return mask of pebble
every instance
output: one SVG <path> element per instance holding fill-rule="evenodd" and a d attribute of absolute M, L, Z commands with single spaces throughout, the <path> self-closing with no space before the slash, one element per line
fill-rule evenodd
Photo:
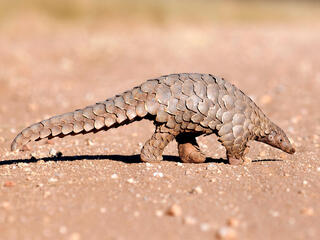
<path fill-rule="evenodd" d="M 107 210 L 105 207 L 101 207 L 100 210 L 101 213 L 106 213 L 106 209 Z"/>
<path fill-rule="evenodd" d="M 68 240 L 80 240 L 81 239 L 81 235 L 77 232 L 72 233 L 69 237 Z"/>
<path fill-rule="evenodd" d="M 5 187 L 11 187 L 15 186 L 15 183 L 11 181 L 7 181 L 2 185 Z"/>
<path fill-rule="evenodd" d="M 118 179 L 118 175 L 114 173 L 114 174 L 111 175 L 111 179 Z"/>
<path fill-rule="evenodd" d="M 319 168 L 318 166 L 317 171 L 320 172 L 320 167 Z"/>
<path fill-rule="evenodd" d="M 191 194 L 192 193 L 202 194 L 203 192 L 202 188 L 199 186 L 196 187 L 191 190 Z"/>
<path fill-rule="evenodd" d="M 62 153 L 58 151 L 53 148 L 51 150 L 50 148 L 49 155 L 51 157 L 61 157 L 62 155 Z"/>
<path fill-rule="evenodd" d="M 291 123 L 295 124 L 299 123 L 302 117 L 300 116 L 297 116 L 293 117 L 290 119 Z"/>
<path fill-rule="evenodd" d="M 181 167 L 182 166 L 184 165 L 180 162 L 177 162 L 176 165 Z"/>
<path fill-rule="evenodd" d="M 132 178 L 130 178 L 126 180 L 128 181 L 126 182 L 131 183 L 135 183 L 135 180 Z"/>
<path fill-rule="evenodd" d="M 235 230 L 229 227 L 223 227 L 219 229 L 216 234 L 217 239 L 224 240 L 231 240 L 236 239 L 237 235 Z"/>
<path fill-rule="evenodd" d="M 7 210 L 11 208 L 11 206 L 10 202 L 6 201 L 5 201 L 1 203 L 0 207 L 5 208 L 3 209 Z"/>
<path fill-rule="evenodd" d="M 60 226 L 59 230 L 60 234 L 66 234 L 67 233 L 67 229 L 66 226 Z"/>
<path fill-rule="evenodd" d="M 94 144 L 94 142 L 92 140 L 88 139 L 85 140 L 85 141 L 88 147 L 89 146 L 93 146 Z"/>
<path fill-rule="evenodd" d="M 213 170 L 217 169 L 217 166 L 214 164 L 209 164 L 206 168 L 206 170 Z"/>
<path fill-rule="evenodd" d="M 170 217 L 171 216 L 177 217 L 182 215 L 182 210 L 180 206 L 176 204 L 173 204 L 172 207 L 171 205 L 167 211 L 167 213 Z"/>
<path fill-rule="evenodd" d="M 235 218 L 229 218 L 227 221 L 227 225 L 230 227 L 238 227 L 239 225 L 239 220 Z"/>
<path fill-rule="evenodd" d="M 270 212 L 271 216 L 275 217 L 279 217 L 279 212 L 272 210 L 270 210 Z"/>
<path fill-rule="evenodd" d="M 190 216 L 187 216 L 183 219 L 183 223 L 189 225 L 195 225 L 197 221 L 196 220 L 196 219 Z"/>
<path fill-rule="evenodd" d="M 53 178 L 49 178 L 48 181 L 48 182 L 53 183 L 57 182 L 59 180 L 57 178 L 51 177 Z"/>
<path fill-rule="evenodd" d="M 163 211 L 159 210 L 155 210 L 157 211 L 155 213 L 157 217 L 162 217 L 163 215 Z"/>
<path fill-rule="evenodd" d="M 207 223 L 201 223 L 200 226 L 200 230 L 204 232 L 206 232 L 210 230 L 210 225 Z"/>
<path fill-rule="evenodd" d="M 154 177 L 158 177 L 162 178 L 164 175 L 162 172 L 154 172 L 153 175 Z"/>
<path fill-rule="evenodd" d="M 273 98 L 269 95 L 263 95 L 260 99 L 260 103 L 263 105 L 271 103 L 272 99 Z"/>
<path fill-rule="evenodd" d="M 313 216 L 314 214 L 314 209 L 309 207 L 304 207 L 306 208 L 301 209 L 300 213 L 306 216 Z"/>
<path fill-rule="evenodd" d="M 44 194 L 44 198 L 48 198 L 51 194 L 51 192 L 47 191 L 45 191 Z"/>

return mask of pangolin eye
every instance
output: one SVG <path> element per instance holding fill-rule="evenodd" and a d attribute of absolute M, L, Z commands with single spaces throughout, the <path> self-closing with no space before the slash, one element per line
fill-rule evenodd
<path fill-rule="evenodd" d="M 281 138 L 280 141 L 281 142 L 284 140 Z"/>

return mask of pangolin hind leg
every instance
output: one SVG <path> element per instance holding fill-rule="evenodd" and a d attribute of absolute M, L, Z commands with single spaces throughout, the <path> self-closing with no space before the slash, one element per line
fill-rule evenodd
<path fill-rule="evenodd" d="M 156 128 L 154 133 L 150 139 L 145 143 L 141 151 L 141 153 L 140 157 L 142 161 L 147 162 L 158 162 L 162 160 L 163 159 L 162 155 L 165 148 L 175 137 L 178 134 L 174 132 L 174 130 L 168 128 L 164 125 L 156 125 Z"/>
<path fill-rule="evenodd" d="M 205 162 L 206 158 L 206 156 L 201 152 L 198 144 L 196 140 L 196 135 L 191 133 L 180 133 L 176 138 L 176 140 L 178 144 L 178 151 L 182 162 L 189 163 L 201 163 Z"/>

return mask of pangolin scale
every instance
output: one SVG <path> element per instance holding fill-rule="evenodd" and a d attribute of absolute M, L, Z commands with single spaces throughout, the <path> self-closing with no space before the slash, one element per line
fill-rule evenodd
<path fill-rule="evenodd" d="M 162 153 L 169 142 L 175 139 L 178 144 L 179 156 L 183 162 L 204 162 L 206 158 L 199 148 L 195 137 L 202 135 L 209 135 L 213 133 L 217 135 L 219 140 L 226 149 L 226 153 L 230 164 L 239 164 L 243 163 L 248 141 L 255 140 L 266 143 L 291 154 L 296 152 L 283 130 L 266 117 L 262 111 L 251 99 L 235 86 L 221 78 L 209 74 L 187 73 L 173 74 L 149 80 L 134 88 L 121 94 L 82 109 L 49 118 L 26 128 L 16 136 L 11 145 L 12 150 L 20 149 L 29 142 L 46 138 L 99 131 L 106 130 L 143 119 L 153 120 L 155 127 L 155 131 L 151 138 L 146 142 L 141 151 L 141 161 L 162 161 Z"/>

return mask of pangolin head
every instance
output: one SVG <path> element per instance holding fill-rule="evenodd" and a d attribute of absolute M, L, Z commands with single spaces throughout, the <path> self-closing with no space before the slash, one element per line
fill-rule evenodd
<path fill-rule="evenodd" d="M 287 153 L 291 154 L 295 153 L 295 149 L 290 142 L 284 131 L 279 127 L 275 125 L 274 125 L 263 132 L 266 133 L 258 139 L 258 140 L 267 144 L 282 150 L 283 151 Z"/>

